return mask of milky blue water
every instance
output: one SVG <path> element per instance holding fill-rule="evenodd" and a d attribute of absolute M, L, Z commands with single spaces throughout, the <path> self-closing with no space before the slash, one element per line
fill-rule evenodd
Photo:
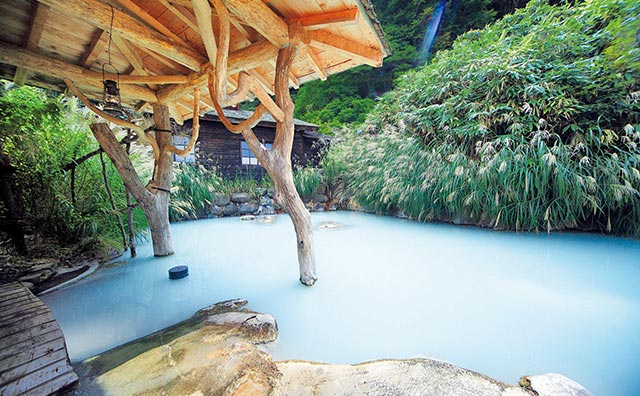
<path fill-rule="evenodd" d="M 275 359 L 305 359 L 341 363 L 351 363 L 383 358 L 433 357 L 515 384 L 522 375 L 558 372 L 578 381 L 598 396 L 640 395 L 640 241 L 585 234 L 519 234 L 440 224 L 427 224 L 360 213 L 339 212 L 313 214 L 319 281 L 312 289 L 299 285 L 294 233 L 288 216 L 279 216 L 269 225 L 229 218 L 172 224 L 176 255 L 165 258 L 153 258 L 150 246 L 139 246 L 139 257 L 107 268 L 68 288 L 43 296 L 63 328 L 72 360 L 82 359 L 190 317 L 197 309 L 218 301 L 239 297 L 247 298 L 251 309 L 272 313 L 279 323 L 279 340 L 269 347 Z M 190 276 L 179 280 L 168 280 L 167 269 L 184 263 L 190 267 Z M 316 229 L 327 220 L 346 225 L 338 231 Z"/>

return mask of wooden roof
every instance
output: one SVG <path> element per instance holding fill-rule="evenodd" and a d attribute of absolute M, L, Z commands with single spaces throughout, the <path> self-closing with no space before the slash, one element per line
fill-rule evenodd
<path fill-rule="evenodd" d="M 113 24 L 111 46 L 111 62 L 119 72 L 123 104 L 138 109 L 151 110 L 149 103 L 159 102 L 168 104 L 174 119 L 179 122 L 192 117 L 193 87 L 201 87 L 201 112 L 213 109 L 207 90 L 207 73 L 213 68 L 206 53 L 214 47 L 212 36 L 200 32 L 199 23 L 212 23 L 214 35 L 218 32 L 217 14 L 206 0 L 42 0 L 1 0 L 0 5 L 0 76 L 14 81 L 61 91 L 65 89 L 63 78 L 69 79 L 89 98 L 101 100 L 102 82 L 102 65 L 108 62 L 109 32 L 113 10 Z M 378 67 L 390 51 L 369 0 L 223 0 L 231 13 L 231 31 L 228 80 L 231 88 L 237 83 L 238 73 L 244 70 L 257 79 L 266 91 L 272 94 L 275 76 L 275 65 L 278 49 L 294 41 L 298 50 L 288 78 L 292 87 L 364 64 Z"/>

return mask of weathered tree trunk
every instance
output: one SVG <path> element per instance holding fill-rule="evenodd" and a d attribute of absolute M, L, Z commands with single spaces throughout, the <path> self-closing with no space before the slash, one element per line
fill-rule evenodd
<path fill-rule="evenodd" d="M 160 155 L 155 164 L 155 172 L 152 182 L 156 191 L 154 195 L 155 199 L 153 210 L 145 212 L 149 223 L 154 251 L 154 256 L 165 256 L 173 254 L 172 241 L 168 212 L 172 174 L 172 154 L 168 149 L 172 144 L 170 125 L 170 117 L 168 107 L 165 105 L 157 103 L 153 105 L 155 128 L 156 126 L 156 138 L 160 151 Z"/>
<path fill-rule="evenodd" d="M 132 258 L 137 256 L 137 253 L 135 243 L 135 234 L 133 218 L 133 207 L 132 203 L 131 194 L 125 185 L 124 185 L 127 208 L 127 219 L 129 238 L 130 255 Z M 128 157 L 130 152 L 131 143 L 127 143 L 125 150 Z"/>
<path fill-rule="evenodd" d="M 156 123 L 157 135 L 156 139 L 160 148 L 160 154 L 154 165 L 154 176 L 148 185 L 148 189 L 141 182 L 127 154 L 106 124 L 102 123 L 92 124 L 90 128 L 102 148 L 112 161 L 127 188 L 136 200 L 144 212 L 149 224 L 155 256 L 165 256 L 173 254 L 172 240 L 168 214 L 169 196 L 172 172 L 172 159 L 171 152 L 167 150 L 171 145 L 170 123 L 167 105 L 154 104 L 154 119 Z"/>
<path fill-rule="evenodd" d="M 314 249 L 310 215 L 297 191 L 293 180 L 291 158 L 295 128 L 293 115 L 294 104 L 290 96 L 288 85 L 289 68 L 296 50 L 294 46 L 288 46 L 280 50 L 276 66 L 275 89 L 275 101 L 284 114 L 283 120 L 276 123 L 276 136 L 271 150 L 266 150 L 250 130 L 242 131 L 243 136 L 251 149 L 272 178 L 276 192 L 275 200 L 283 206 L 292 220 L 296 234 L 300 281 L 307 286 L 313 285 L 317 281 Z"/>

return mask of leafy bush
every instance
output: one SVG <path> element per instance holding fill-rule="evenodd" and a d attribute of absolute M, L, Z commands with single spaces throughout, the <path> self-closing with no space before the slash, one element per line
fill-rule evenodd
<path fill-rule="evenodd" d="M 451 50 L 438 53 L 432 63 L 403 77 L 395 90 L 386 95 L 359 132 L 342 132 L 332 148 L 345 166 L 348 185 L 358 200 L 381 211 L 398 209 L 415 218 L 453 220 L 516 230 L 590 229 L 640 236 L 640 124 L 640 53 L 635 36 L 640 29 L 640 4 L 633 0 L 590 0 L 574 5 L 551 6 L 546 1 L 534 0 L 525 8 L 480 31 L 469 32 L 456 41 Z"/>
<path fill-rule="evenodd" d="M 75 203 L 72 199 L 70 171 L 63 171 L 65 166 L 81 156 L 97 149 L 98 145 L 92 137 L 88 126 L 92 116 L 75 100 L 43 90 L 29 87 L 18 87 L 3 80 L 0 91 L 0 152 L 4 162 L 16 168 L 15 179 L 17 190 L 13 192 L 22 207 L 24 219 L 29 229 L 42 236 L 55 238 L 64 243 L 74 243 L 86 239 L 102 245 L 122 247 L 122 238 L 105 190 L 100 159 L 96 156 L 77 166 L 75 172 Z M 124 187 L 119 176 L 109 160 L 104 158 L 110 187 L 119 206 L 124 207 Z M 136 209 L 134 218 L 138 231 L 146 225 L 142 212 Z"/>
<path fill-rule="evenodd" d="M 322 185 L 324 181 L 322 171 L 318 168 L 308 166 L 310 167 L 295 166 L 293 169 L 293 178 L 296 189 L 299 195 L 304 198 L 312 198 Z"/>

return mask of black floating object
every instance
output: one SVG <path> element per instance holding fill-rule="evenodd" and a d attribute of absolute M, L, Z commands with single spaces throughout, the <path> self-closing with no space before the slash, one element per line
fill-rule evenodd
<path fill-rule="evenodd" d="M 177 267 L 170 268 L 168 272 L 169 272 L 169 278 L 172 279 L 177 279 L 182 278 L 188 276 L 188 267 L 186 266 L 175 266 Z"/>

